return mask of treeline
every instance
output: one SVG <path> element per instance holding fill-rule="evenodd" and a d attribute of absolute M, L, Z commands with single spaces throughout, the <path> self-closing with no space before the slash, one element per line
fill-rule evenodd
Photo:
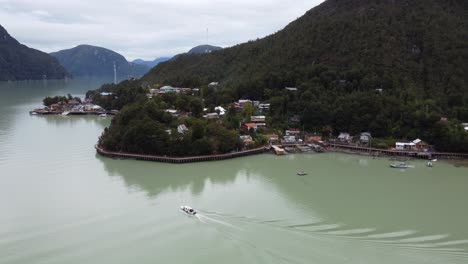
<path fill-rule="evenodd" d="M 110 127 L 106 128 L 99 141 L 100 145 L 108 150 L 157 155 L 180 156 L 205 155 L 231 152 L 243 147 L 240 141 L 238 132 L 232 129 L 228 129 L 222 122 L 205 120 L 199 117 L 203 110 L 203 103 L 198 97 L 192 98 L 185 95 L 170 94 L 152 99 L 138 99 L 132 103 L 125 106 L 120 113 L 113 119 Z M 181 118 L 175 118 L 164 110 L 169 108 L 183 110 L 191 110 L 198 114 Z M 184 125 L 188 130 L 178 131 L 179 125 Z"/>

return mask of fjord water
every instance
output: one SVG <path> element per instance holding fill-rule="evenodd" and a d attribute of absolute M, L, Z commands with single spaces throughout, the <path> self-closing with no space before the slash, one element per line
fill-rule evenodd
<path fill-rule="evenodd" d="M 110 124 L 110 119 L 95 117 L 29 116 L 28 111 L 39 106 L 43 97 L 50 95 L 83 95 L 86 90 L 98 87 L 104 80 L 73 80 L 6 83 L 0 85 L 0 263 L 245 263 L 468 263 L 468 169 L 437 161 L 434 168 L 427 168 L 423 161 L 412 161 L 416 168 L 404 171 L 388 169 L 389 160 L 331 153 L 295 155 L 279 157 L 268 154 L 218 162 L 175 165 L 127 160 L 117 160 L 97 156 L 93 147 L 104 128 Z M 179 205 L 191 205 L 201 212 L 197 217 L 188 217 L 179 211 Z M 298 178 L 296 172 L 303 169 L 310 174 Z"/>

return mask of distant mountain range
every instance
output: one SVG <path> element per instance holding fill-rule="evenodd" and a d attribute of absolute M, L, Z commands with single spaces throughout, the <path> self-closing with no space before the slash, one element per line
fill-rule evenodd
<path fill-rule="evenodd" d="M 184 54 L 201 54 L 210 53 L 214 51 L 222 50 L 224 48 L 210 45 L 201 45 L 195 47 L 191 49 L 186 53 Z M 160 63 L 165 62 L 170 60 L 175 57 L 162 57 L 160 58 L 156 58 L 155 60 L 151 61 L 146 61 L 141 59 L 137 59 L 133 60 L 133 63 L 147 66 L 150 68 L 152 68 L 156 66 Z M 181 54 L 174 56 L 176 57 L 183 54 Z"/>
<path fill-rule="evenodd" d="M 55 58 L 46 53 L 33 49 L 21 44 L 15 39 L 0 25 L 0 81 L 12 80 L 28 80 L 51 79 L 63 79 L 69 75 L 66 71 Z"/>
<path fill-rule="evenodd" d="M 114 64 L 119 78 L 124 78 L 139 77 L 146 73 L 150 68 L 148 66 L 127 61 L 124 56 L 113 51 L 105 48 L 88 45 L 79 45 L 78 47 L 51 53 L 73 76 L 106 76 L 114 74 Z"/>
<path fill-rule="evenodd" d="M 152 68 L 159 64 L 159 63 L 167 61 L 171 59 L 173 57 L 162 57 L 160 58 L 156 58 L 155 60 L 151 61 L 147 61 L 140 59 L 133 60 L 133 63 L 137 64 L 149 66 L 147 67 Z"/>

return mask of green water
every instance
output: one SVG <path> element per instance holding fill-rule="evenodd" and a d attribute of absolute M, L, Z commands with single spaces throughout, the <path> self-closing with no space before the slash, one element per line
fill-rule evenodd
<path fill-rule="evenodd" d="M 68 82 L 59 81 L 6 83 L 0 85 L 0 263 L 292 263 L 468 263 L 468 168 L 458 167 L 438 161 L 433 168 L 427 168 L 423 161 L 413 161 L 414 169 L 404 171 L 387 168 L 392 161 L 332 153 L 282 156 L 262 155 L 219 162 L 176 165 L 104 158 L 97 155 L 93 147 L 103 129 L 110 124 L 110 119 L 97 117 L 29 116 L 28 111 L 39 106 L 43 96 L 62 94 L 83 95 L 86 90 L 98 87 L 102 80 L 75 80 Z M 198 217 L 188 217 L 179 211 L 179 205 L 191 205 L 200 212 Z M 302 169 L 310 174 L 304 177 L 295 176 Z"/>

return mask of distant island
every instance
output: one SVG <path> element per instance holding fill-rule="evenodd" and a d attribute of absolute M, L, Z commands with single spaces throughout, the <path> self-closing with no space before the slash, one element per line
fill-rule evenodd
<path fill-rule="evenodd" d="M 53 79 L 63 79 L 70 76 L 70 75 L 60 64 L 55 58 L 43 52 L 33 49 L 21 44 L 15 39 L 0 25 L 0 81 L 32 80 Z"/>

